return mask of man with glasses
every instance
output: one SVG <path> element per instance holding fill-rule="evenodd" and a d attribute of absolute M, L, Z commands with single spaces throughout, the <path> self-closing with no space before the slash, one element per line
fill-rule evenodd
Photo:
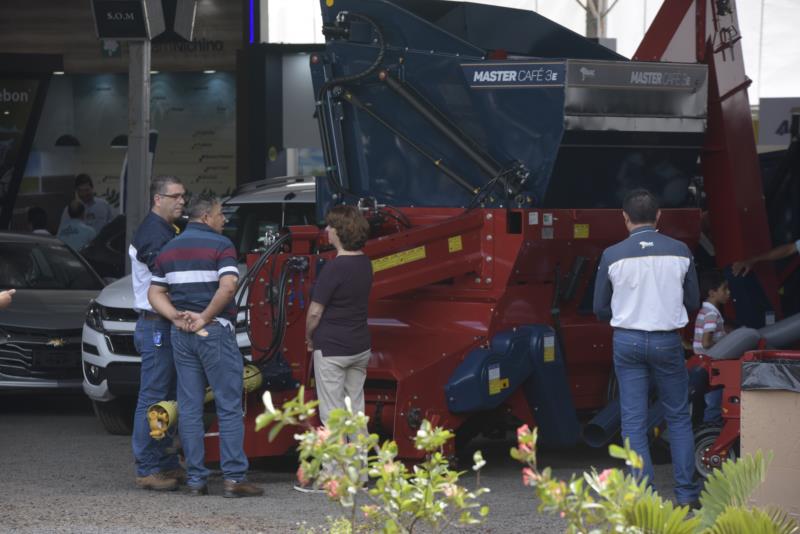
<path fill-rule="evenodd" d="M 146 412 L 151 405 L 160 401 L 176 398 L 176 379 L 170 335 L 171 322 L 154 312 L 148 300 L 148 293 L 156 258 L 164 246 L 177 235 L 178 229 L 174 224 L 182 215 L 185 202 L 186 190 L 178 178 L 171 176 L 161 176 L 153 179 L 150 188 L 151 210 L 136 230 L 128 251 L 131 261 L 134 296 L 134 308 L 139 314 L 134 335 L 134 343 L 141 357 L 140 388 L 134 418 L 132 444 L 136 467 L 136 486 L 143 489 L 162 490 L 174 490 L 185 477 L 185 472 L 180 467 L 172 441 L 169 437 L 159 440 L 151 438 Z"/>
<path fill-rule="evenodd" d="M 192 199 L 187 209 L 190 220 L 184 233 L 166 245 L 157 259 L 149 292 L 150 302 L 160 314 L 173 320 L 172 336 L 177 374 L 177 396 L 180 413 L 178 423 L 187 469 L 187 485 L 190 495 L 199 496 L 208 494 L 207 482 L 210 472 L 205 466 L 203 412 L 206 383 L 212 388 L 218 421 L 221 459 L 220 466 L 223 473 L 223 496 L 228 498 L 261 496 L 263 489 L 246 481 L 248 461 L 243 448 L 244 430 L 242 406 L 243 384 L 243 359 L 237 344 L 234 329 L 237 313 L 234 300 L 239 274 L 236 249 L 228 238 L 222 235 L 225 219 L 219 199 L 211 195 L 200 195 Z"/>

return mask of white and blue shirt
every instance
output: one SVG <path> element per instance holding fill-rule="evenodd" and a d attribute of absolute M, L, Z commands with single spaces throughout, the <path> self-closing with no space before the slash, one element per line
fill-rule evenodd
<path fill-rule="evenodd" d="M 177 228 L 158 215 L 150 211 L 137 229 L 133 237 L 128 251 L 131 261 L 131 270 L 134 295 L 134 309 L 139 312 L 144 311 L 154 311 L 148 299 L 148 292 L 151 282 L 152 272 L 155 267 L 155 261 L 162 248 L 177 235 Z"/>
<path fill-rule="evenodd" d="M 594 294 L 593 310 L 600 320 L 610 320 L 611 327 L 645 331 L 670 331 L 682 328 L 688 323 L 688 314 L 699 308 L 700 300 L 697 277 L 691 253 L 684 243 L 660 234 L 654 227 L 646 226 L 634 230 L 627 239 L 604 250 L 598 269 Z"/>

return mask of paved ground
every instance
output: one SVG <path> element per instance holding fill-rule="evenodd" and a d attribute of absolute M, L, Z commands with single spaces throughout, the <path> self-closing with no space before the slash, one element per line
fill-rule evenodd
<path fill-rule="evenodd" d="M 101 533 L 296 532 L 302 520 L 310 526 L 322 525 L 327 515 L 337 515 L 338 507 L 323 495 L 304 495 L 291 490 L 296 466 L 292 458 L 255 462 L 250 479 L 265 486 L 266 494 L 263 498 L 225 499 L 221 497 L 221 480 L 217 474 L 210 482 L 210 497 L 192 498 L 178 492 L 160 493 L 137 490 L 133 484 L 132 458 L 128 437 L 107 435 L 93 415 L 88 401 L 81 397 L 38 397 L 1 395 L 0 404 L 0 532 L 44 533 L 48 532 Z M 485 442 L 479 444 L 488 462 L 480 482 L 493 490 L 485 499 L 491 510 L 488 522 L 470 532 L 508 533 L 561 532 L 564 525 L 558 519 L 537 513 L 530 489 L 522 486 L 519 465 L 508 457 L 510 442 Z M 600 469 L 613 465 L 603 451 L 579 448 L 573 450 L 541 453 L 541 465 L 550 465 L 559 476 L 566 478 L 593 465 Z M 657 466 L 657 483 L 662 495 L 670 495 L 671 466 Z"/>

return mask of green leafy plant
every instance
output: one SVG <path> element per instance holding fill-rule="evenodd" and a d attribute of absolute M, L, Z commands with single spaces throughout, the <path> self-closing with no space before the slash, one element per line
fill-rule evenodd
<path fill-rule="evenodd" d="M 540 501 L 539 510 L 554 513 L 567 520 L 567 533 L 618 532 L 625 533 L 680 534 L 705 533 L 709 534 L 758 533 L 790 534 L 800 532 L 797 523 L 780 510 L 748 509 L 747 499 L 763 480 L 771 457 L 765 459 L 761 451 L 735 461 L 729 460 L 711 475 L 700 498 L 701 509 L 692 516 L 687 506 L 674 506 L 671 501 L 663 499 L 643 481 L 639 481 L 619 468 L 607 469 L 598 474 L 594 469 L 580 477 L 573 475 L 568 482 L 554 479 L 550 468 L 538 469 L 536 457 L 537 432 L 524 425 L 517 430 L 518 443 L 511 451 L 511 456 L 527 466 L 522 469 L 523 483 L 534 488 Z M 631 468 L 642 469 L 642 458 L 631 450 L 627 439 L 624 446 L 610 445 L 609 452 L 612 457 L 623 460 Z"/>
<path fill-rule="evenodd" d="M 490 490 L 480 487 L 480 470 L 485 464 L 480 452 L 475 452 L 472 469 L 478 474 L 477 489 L 470 490 L 459 483 L 465 472 L 451 470 L 448 458 L 443 453 L 443 446 L 454 437 L 452 432 L 423 421 L 414 439 L 415 448 L 426 452 L 426 460 L 410 469 L 397 458 L 398 448 L 394 441 L 380 442 L 378 435 L 367 433 L 368 417 L 362 413 L 353 413 L 349 400 L 345 409 L 335 409 L 330 412 L 327 426 L 315 427 L 311 424 L 318 402 L 304 400 L 304 390 L 301 386 L 298 396 L 286 402 L 279 409 L 274 406 L 269 392 L 265 392 L 263 399 L 265 411 L 256 418 L 256 431 L 269 427 L 269 440 L 273 439 L 286 427 L 305 430 L 296 434 L 300 461 L 297 477 L 301 484 L 313 484 L 325 490 L 330 498 L 339 502 L 347 512 L 346 516 L 328 519 L 328 532 L 363 532 L 410 533 L 422 525 L 435 532 L 441 532 L 451 527 L 479 524 L 488 514 L 489 508 L 480 504 L 479 497 Z"/>

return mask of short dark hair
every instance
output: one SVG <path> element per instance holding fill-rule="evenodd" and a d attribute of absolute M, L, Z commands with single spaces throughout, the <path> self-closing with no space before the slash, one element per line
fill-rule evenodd
<path fill-rule="evenodd" d="M 211 212 L 215 205 L 221 204 L 221 199 L 217 196 L 211 193 L 202 193 L 198 195 L 193 195 L 185 209 L 185 210 L 190 220 L 196 220 Z"/>
<path fill-rule="evenodd" d="M 699 281 L 699 286 L 701 294 L 701 298 L 704 299 L 708 298 L 709 293 L 720 288 L 726 281 L 726 279 L 721 271 L 715 269 L 711 269 L 701 273 Z"/>
<path fill-rule="evenodd" d="M 80 218 L 84 216 L 85 212 L 85 206 L 80 200 L 74 199 L 68 204 L 68 214 L 70 218 Z"/>
<path fill-rule="evenodd" d="M 167 175 L 154 177 L 151 181 L 150 188 L 150 199 L 152 204 L 156 194 L 165 194 L 168 185 L 173 184 L 183 185 L 182 184 L 181 180 L 175 176 Z"/>
<path fill-rule="evenodd" d="M 635 189 L 627 194 L 623 202 L 623 210 L 628 216 L 632 224 L 656 223 L 659 207 L 658 202 L 655 196 L 645 189 Z"/>
<path fill-rule="evenodd" d="M 352 206 L 340 205 L 331 209 L 327 214 L 325 220 L 326 224 L 335 229 L 344 250 L 353 251 L 361 249 L 364 245 L 369 237 L 370 228 L 368 222 L 358 209 Z"/>
<path fill-rule="evenodd" d="M 33 206 L 28 209 L 27 214 L 27 220 L 31 228 L 35 230 L 40 229 L 46 229 L 48 221 L 47 212 L 42 208 L 38 206 Z"/>
<path fill-rule="evenodd" d="M 92 179 L 88 174 L 82 173 L 76 176 L 74 183 L 74 189 L 78 189 L 81 186 L 87 184 L 91 187 L 94 188 Z"/>

